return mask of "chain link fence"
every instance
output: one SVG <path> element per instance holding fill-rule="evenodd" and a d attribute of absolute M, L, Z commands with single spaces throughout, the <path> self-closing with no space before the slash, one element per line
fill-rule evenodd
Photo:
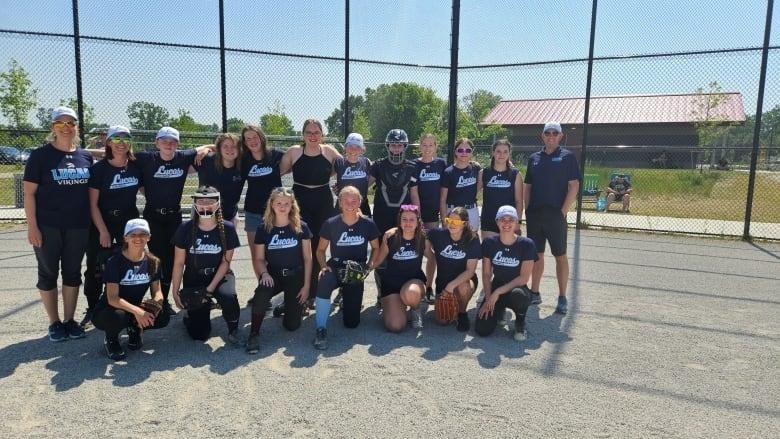
<path fill-rule="evenodd" d="M 449 129 L 477 140 L 477 160 L 487 166 L 491 142 L 502 135 L 511 138 L 514 162 L 524 173 L 526 156 L 542 146 L 538 130 L 546 120 L 560 120 L 566 132 L 565 145 L 580 155 L 589 191 L 570 221 L 584 227 L 636 229 L 780 239 L 780 92 L 780 56 L 774 35 L 769 42 L 765 81 L 760 84 L 767 1 L 751 0 L 729 3 L 663 1 L 632 4 L 630 14 L 623 2 L 578 0 L 564 3 L 499 1 L 293 2 L 283 7 L 273 2 L 203 1 L 138 2 L 58 1 L 10 2 L 0 23 L 0 73 L 24 73 L 34 105 L 17 120 L 3 112 L 0 129 L 0 218 L 24 220 L 19 187 L 26 151 L 44 143 L 51 109 L 61 103 L 82 108 L 84 142 L 89 143 L 98 127 L 119 123 L 133 127 L 137 149 L 150 147 L 156 128 L 169 124 L 182 130 L 182 148 L 211 142 L 218 131 L 238 131 L 246 122 L 262 125 L 271 135 L 273 146 L 283 149 L 299 140 L 301 122 L 311 116 L 323 120 L 334 143 L 352 129 L 365 134 L 369 158 L 384 155 L 383 139 L 388 127 L 402 126 L 415 142 L 423 132 L 435 132 L 446 158 Z M 737 95 L 744 117 L 724 118 L 685 114 L 675 122 L 649 119 L 649 114 L 668 114 L 680 108 L 664 107 L 596 106 L 599 99 L 624 96 L 715 96 L 703 108 L 717 113 L 723 94 Z M 584 100 L 587 93 L 591 98 L 587 122 L 582 108 L 568 112 L 564 106 L 548 107 L 521 125 L 505 124 L 492 131 L 484 116 L 500 101 Z M 629 174 L 633 188 L 629 214 L 621 214 L 616 203 L 605 213 L 599 204 L 613 175 Z M 753 139 L 759 102 L 762 106 L 759 141 Z M 475 98 L 488 96 L 490 105 L 478 109 Z M 450 95 L 452 73 L 457 73 L 457 95 Z M 591 25 L 595 25 L 592 61 L 589 57 Z M 270 120 L 282 120 L 281 132 L 272 131 Z M 458 107 L 456 120 L 448 120 L 449 107 Z M 453 28 L 453 11 L 458 11 L 458 28 Z M 453 65 L 452 50 L 458 50 L 459 62 Z"/>

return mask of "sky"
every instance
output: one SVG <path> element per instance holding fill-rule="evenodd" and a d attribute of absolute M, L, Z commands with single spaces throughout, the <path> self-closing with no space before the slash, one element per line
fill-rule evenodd
<path fill-rule="evenodd" d="M 221 117 L 219 62 L 219 39 L 218 0 L 79 0 L 79 23 L 81 36 L 199 45 L 207 48 L 188 49 L 81 40 L 84 100 L 95 108 L 98 122 L 128 124 L 126 109 L 134 101 L 148 101 L 164 107 L 173 115 L 186 108 L 199 123 L 220 123 Z M 763 43 L 766 0 L 643 0 L 600 0 L 598 4 L 594 50 L 596 57 L 757 47 Z M 385 83 L 409 81 L 434 89 L 441 98 L 448 99 L 449 72 L 446 68 L 450 63 L 451 2 L 447 0 L 350 0 L 350 59 L 407 63 L 422 67 L 398 67 L 359 62 L 350 62 L 350 93 L 362 95 L 365 89 Z M 461 0 L 459 62 L 462 67 L 579 59 L 588 57 L 591 1 Z M 309 116 L 325 120 L 344 98 L 344 61 L 229 52 L 226 57 L 228 116 L 255 123 L 272 108 L 281 105 L 297 129 Z M 225 0 L 225 46 L 233 49 L 344 58 L 344 0 Z M 742 92 L 747 114 L 755 114 L 761 51 L 743 53 L 603 61 L 594 63 L 591 95 L 689 93 L 716 80 L 724 90 Z M 459 97 L 483 88 L 508 99 L 538 99 L 585 96 L 587 63 L 579 61 L 508 68 L 466 68 L 459 70 Z M 54 107 L 60 100 L 76 96 L 73 40 L 68 37 L 23 36 L 0 32 L 0 71 L 7 70 L 11 58 L 19 61 L 29 74 L 38 93 L 39 106 Z M 71 0 L 0 0 L 0 31 L 11 30 L 73 34 Z M 764 111 L 780 103 L 780 51 L 770 52 Z M 772 18 L 776 36 L 778 19 Z"/>

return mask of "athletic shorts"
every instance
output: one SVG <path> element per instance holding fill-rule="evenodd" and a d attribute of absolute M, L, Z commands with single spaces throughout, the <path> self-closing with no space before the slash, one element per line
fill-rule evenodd
<path fill-rule="evenodd" d="M 530 212 L 526 211 L 526 223 L 528 237 L 534 241 L 538 253 L 544 253 L 546 248 L 545 243 L 549 242 L 553 256 L 558 256 L 565 255 L 567 251 L 567 222 L 560 209 L 545 206 Z"/>

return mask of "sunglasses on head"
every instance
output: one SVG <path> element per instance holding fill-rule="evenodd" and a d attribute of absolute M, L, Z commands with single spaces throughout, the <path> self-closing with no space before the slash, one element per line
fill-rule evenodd
<path fill-rule="evenodd" d="M 420 209 L 419 208 L 417 205 L 411 204 L 403 204 L 400 206 L 400 210 L 403 211 L 409 211 L 416 212 Z"/>
<path fill-rule="evenodd" d="M 292 189 L 285 187 L 278 187 L 273 190 L 274 193 L 289 195 L 292 195 L 293 193 Z"/>
<path fill-rule="evenodd" d="M 110 143 L 117 145 L 121 143 L 128 144 L 132 143 L 131 142 L 130 138 L 124 137 L 113 137 L 109 139 Z"/>
<path fill-rule="evenodd" d="M 460 219 L 447 217 L 444 221 L 446 225 L 460 226 L 465 224 L 467 221 Z"/>
<path fill-rule="evenodd" d="M 471 154 L 473 151 L 473 149 L 469 147 L 463 148 L 464 147 L 455 148 L 457 153 L 466 154 Z"/>
<path fill-rule="evenodd" d="M 66 121 L 58 120 L 53 122 L 53 126 L 57 128 L 62 128 L 66 126 L 73 127 L 74 127 L 78 124 L 74 121 Z"/>
<path fill-rule="evenodd" d="M 558 131 L 545 131 L 544 134 L 546 136 L 556 136 L 560 134 Z"/>

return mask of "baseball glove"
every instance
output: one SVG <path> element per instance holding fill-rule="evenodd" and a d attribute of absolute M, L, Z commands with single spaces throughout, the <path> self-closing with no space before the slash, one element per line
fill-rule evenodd
<path fill-rule="evenodd" d="M 336 272 L 338 281 L 340 285 L 347 285 L 351 284 L 362 283 L 367 276 L 370 270 L 362 263 L 352 260 L 345 260 Z"/>
<path fill-rule="evenodd" d="M 211 307 L 212 302 L 211 300 L 211 296 L 207 291 L 205 287 L 185 287 L 180 290 L 179 294 L 181 302 L 185 309 L 192 311 L 200 309 L 206 306 Z"/>
<path fill-rule="evenodd" d="M 156 301 L 152 299 L 144 299 L 139 306 L 147 312 L 151 313 L 155 318 L 158 316 L 162 309 L 162 301 Z"/>
<path fill-rule="evenodd" d="M 437 320 L 442 323 L 450 323 L 457 320 L 459 308 L 459 301 L 457 296 L 452 292 L 443 292 L 435 298 L 435 311 Z"/>

